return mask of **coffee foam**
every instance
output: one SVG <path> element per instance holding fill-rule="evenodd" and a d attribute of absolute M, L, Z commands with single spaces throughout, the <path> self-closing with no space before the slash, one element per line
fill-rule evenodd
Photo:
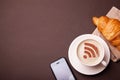
<path fill-rule="evenodd" d="M 102 52 L 102 46 L 100 45 L 101 44 L 96 41 L 91 39 L 88 39 L 83 41 L 78 45 L 77 52 L 78 57 L 83 64 L 88 65 L 93 65 L 98 63 L 101 59 L 100 55 L 101 57 L 103 55 Z"/>

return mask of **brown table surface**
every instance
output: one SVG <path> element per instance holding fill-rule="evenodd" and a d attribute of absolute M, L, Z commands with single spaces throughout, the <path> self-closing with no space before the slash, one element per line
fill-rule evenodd
<path fill-rule="evenodd" d="M 87 0 L 0 0 L 0 80 L 53 80 L 55 79 L 51 71 L 50 67 L 50 63 L 57 59 L 61 57 L 65 57 L 67 60 L 73 72 L 77 79 L 78 80 L 120 80 L 120 63 L 115 63 L 111 61 L 107 68 L 101 73 L 94 76 L 88 76 L 81 74 L 74 69 L 71 65 L 68 59 L 68 50 L 69 46 L 73 39 L 82 34 L 91 33 L 94 31 L 95 27 L 92 22 L 92 18 L 93 16 L 97 16 L 106 15 L 106 13 L 110 10 L 112 6 L 115 6 L 120 9 L 120 1 L 118 0 L 91 0 L 93 1 Z"/>

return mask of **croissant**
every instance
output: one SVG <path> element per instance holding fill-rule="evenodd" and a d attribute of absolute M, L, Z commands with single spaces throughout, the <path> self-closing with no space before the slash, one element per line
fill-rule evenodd
<path fill-rule="evenodd" d="M 120 46 L 117 46 L 117 49 L 120 50 Z"/>
<path fill-rule="evenodd" d="M 120 35 L 120 21 L 116 19 L 109 18 L 106 16 L 101 16 L 100 18 L 94 17 L 93 18 L 93 23 L 97 26 L 98 30 L 102 33 L 105 38 L 110 41 L 112 40 L 119 35 Z"/>
<path fill-rule="evenodd" d="M 97 27 L 98 29 L 107 40 L 114 46 L 119 50 L 120 50 L 120 21 L 116 19 L 109 18 L 106 16 L 102 16 L 98 18 L 97 17 L 93 17 L 93 22 Z"/>
<path fill-rule="evenodd" d="M 120 44 L 120 35 L 118 36 L 114 39 L 111 41 L 111 44 L 114 46 L 119 46 Z"/>

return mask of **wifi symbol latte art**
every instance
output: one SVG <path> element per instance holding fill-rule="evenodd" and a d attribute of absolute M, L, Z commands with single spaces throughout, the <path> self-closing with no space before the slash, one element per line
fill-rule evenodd
<path fill-rule="evenodd" d="M 99 52 L 97 47 L 93 44 L 91 43 L 85 42 L 84 45 L 84 53 L 83 57 L 84 59 L 91 58 L 95 58 L 99 56 Z"/>

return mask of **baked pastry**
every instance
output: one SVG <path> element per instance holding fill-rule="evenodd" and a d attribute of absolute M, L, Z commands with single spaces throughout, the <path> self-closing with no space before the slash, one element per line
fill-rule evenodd
<path fill-rule="evenodd" d="M 105 16 L 101 16 L 100 18 L 94 17 L 93 18 L 93 22 L 97 27 L 99 30 L 100 31 L 102 32 L 105 27 L 107 24 L 109 20 L 109 18 Z"/>
<path fill-rule="evenodd" d="M 93 17 L 93 22 L 97 27 L 98 29 L 109 42 L 114 46 L 120 50 L 120 21 L 116 19 L 110 18 L 109 18 L 106 16 L 102 16 L 98 18 L 97 17 Z"/>
<path fill-rule="evenodd" d="M 114 39 L 111 41 L 112 45 L 115 46 L 119 46 L 120 44 L 120 35 L 118 36 Z"/>
<path fill-rule="evenodd" d="M 93 16 L 93 20 L 94 24 L 98 27 L 98 29 L 103 35 L 106 39 L 110 41 L 114 39 L 116 36 L 120 35 L 120 21 L 116 20 L 118 19 L 113 19 L 109 18 L 106 16 L 101 16 L 100 18 L 94 17 Z"/>
<path fill-rule="evenodd" d="M 120 52 L 120 46 L 117 46 L 117 48 Z"/>

